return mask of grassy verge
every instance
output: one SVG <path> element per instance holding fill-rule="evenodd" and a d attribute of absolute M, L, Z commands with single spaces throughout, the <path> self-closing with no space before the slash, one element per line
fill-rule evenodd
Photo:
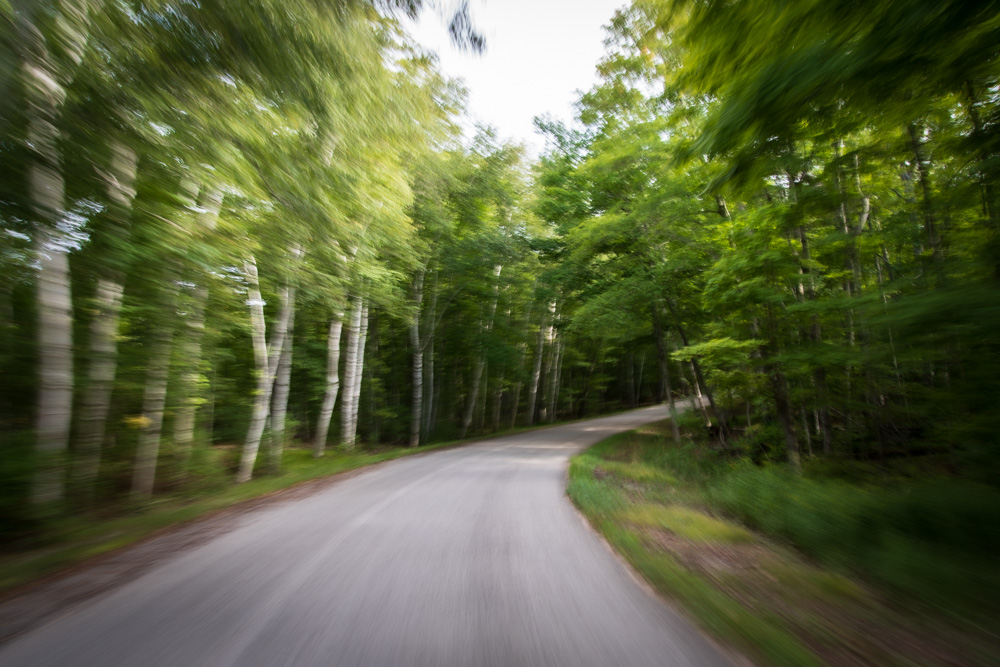
<path fill-rule="evenodd" d="M 580 421 L 569 420 L 542 425 L 522 426 L 460 440 L 441 442 L 416 448 L 384 447 L 367 450 L 363 447 L 351 452 L 329 448 L 323 458 L 313 459 L 311 448 L 289 448 L 284 451 L 281 475 L 262 475 L 243 485 L 232 485 L 223 459 L 236 453 L 222 448 L 212 448 L 201 453 L 211 459 L 200 462 L 205 473 L 201 481 L 176 492 L 156 496 L 152 502 L 140 508 L 116 504 L 90 514 L 75 515 L 52 520 L 44 526 L 44 532 L 28 543 L 10 543 L 0 555 L 0 595 L 47 576 L 144 539 L 157 532 L 303 483 L 405 456 L 456 446 L 467 443 Z M 259 468 L 263 466 L 266 456 L 261 456 Z"/>
<path fill-rule="evenodd" d="M 604 440 L 571 460 L 568 494 L 605 538 L 664 596 L 680 603 L 707 631 L 761 663 L 772 665 L 863 664 L 879 665 L 990 664 L 1000 648 L 988 611 L 967 585 L 945 592 L 892 582 L 914 577 L 937 558 L 938 548 L 916 543 L 934 517 L 911 529 L 892 520 L 890 505 L 906 495 L 901 491 L 885 490 L 893 500 L 873 499 L 875 491 L 854 486 L 847 489 L 820 481 L 789 481 L 779 471 L 764 471 L 775 478 L 758 479 L 760 469 L 732 464 L 705 445 L 673 445 L 668 423 L 661 423 Z M 967 548 L 951 569 L 929 579 L 953 582 L 964 574 L 970 561 L 982 564 L 974 549 Z M 877 562 L 868 571 L 846 554 L 855 547 L 841 532 L 860 531 L 858 539 L 869 543 L 856 557 Z M 955 549 L 981 538 L 940 536 Z M 878 506 L 887 519 L 873 525 L 868 508 Z M 826 544 L 827 561 L 806 545 Z M 886 578 L 879 575 L 894 561 L 899 571 Z M 996 573 L 988 565 L 980 580 L 987 583 Z M 843 526 L 831 525 L 830 514 L 840 516 Z"/>
<path fill-rule="evenodd" d="M 94 557 L 134 543 L 156 532 L 253 499 L 264 497 L 303 483 L 397 458 L 454 446 L 473 440 L 440 443 L 416 448 L 381 448 L 369 451 L 360 449 L 350 452 L 332 449 L 321 459 L 312 459 L 312 450 L 293 448 L 284 450 L 282 474 L 258 477 L 244 484 L 212 487 L 196 492 L 189 491 L 158 496 L 149 504 L 124 515 L 110 517 L 107 509 L 102 513 L 66 517 L 48 525 L 42 546 L 0 556 L 0 593 L 6 592 Z M 121 508 L 110 508 L 119 513 Z"/>

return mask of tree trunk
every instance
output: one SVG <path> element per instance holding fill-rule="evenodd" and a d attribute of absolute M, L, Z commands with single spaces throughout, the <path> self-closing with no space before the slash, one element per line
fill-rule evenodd
<path fill-rule="evenodd" d="M 251 479 L 259 448 L 267 420 L 278 360 L 284 345 L 285 334 L 288 323 L 284 316 L 290 314 L 287 308 L 282 308 L 282 315 L 276 324 L 271 345 L 268 346 L 266 338 L 266 326 L 263 309 L 264 302 L 260 295 L 258 272 L 252 256 L 245 264 L 245 272 L 249 283 L 248 291 L 251 321 L 251 337 L 258 376 L 256 392 L 250 426 L 244 443 L 236 483 L 242 483 Z M 287 302 L 287 287 L 282 300 Z"/>
<path fill-rule="evenodd" d="M 907 127 L 912 150 L 921 193 L 921 205 L 924 221 L 924 229 L 928 243 L 931 247 L 933 259 L 937 261 L 942 261 L 944 257 L 941 245 L 941 240 L 934 215 L 928 164 L 923 144 L 918 135 L 919 131 L 916 123 L 909 123 Z"/>
<path fill-rule="evenodd" d="M 97 286 L 96 301 L 97 311 L 91 324 L 90 352 L 91 356 L 87 382 L 88 391 L 84 394 L 81 415 L 76 476 L 76 488 L 85 497 L 92 497 L 99 468 L 116 369 L 117 355 L 117 339 L 123 287 L 120 283 L 112 280 L 100 279 Z"/>
<path fill-rule="evenodd" d="M 421 436 L 422 442 L 428 442 L 433 429 L 435 418 L 436 397 L 435 392 L 435 332 L 433 329 L 428 333 L 429 337 L 426 350 L 427 360 L 425 378 L 425 388 L 424 392 L 426 396 L 424 403 L 424 411 Z"/>
<path fill-rule="evenodd" d="M 294 323 L 295 295 L 295 287 L 286 287 L 284 291 L 286 296 L 286 301 L 283 305 L 283 312 L 280 318 L 287 323 L 282 348 L 278 353 L 278 362 L 276 370 L 270 417 L 271 431 L 271 444 L 269 456 L 269 466 L 272 474 L 280 473 L 283 451 L 286 437 L 285 428 L 291 371 Z"/>
<path fill-rule="evenodd" d="M 545 314 L 543 313 L 542 320 L 539 325 L 539 329 L 537 335 L 535 355 L 531 384 L 529 390 L 527 417 L 527 425 L 530 426 L 534 424 L 534 419 L 536 403 L 541 375 L 542 365 L 542 359 L 544 352 L 545 332 L 546 328 L 545 319 Z M 555 303 L 553 301 L 550 307 L 550 313 L 554 310 Z"/>
<path fill-rule="evenodd" d="M 678 418 L 669 369 L 669 351 L 663 333 L 658 306 L 654 302 L 652 306 L 654 335 L 657 348 L 663 391 L 668 404 L 671 421 L 673 439 L 676 445 L 680 443 L 680 435 Z"/>
<path fill-rule="evenodd" d="M 485 358 L 480 354 L 477 358 L 474 364 L 471 384 L 470 386 L 471 390 L 467 400 L 462 422 L 460 434 L 460 439 L 465 438 L 469 427 L 471 425 L 475 409 L 478 399 L 483 372 L 485 365 Z"/>
<path fill-rule="evenodd" d="M 141 501 L 148 500 L 152 495 L 160 445 L 174 330 L 172 320 L 154 333 L 147 369 L 147 376 L 143 402 L 143 426 L 140 432 L 136 455 L 131 493 L 133 500 Z M 173 303 L 176 291 L 172 291 L 168 296 L 169 309 L 173 310 Z"/>
<path fill-rule="evenodd" d="M 481 381 L 485 364 L 485 358 L 480 341 L 478 355 L 473 371 L 473 379 L 471 387 L 471 391 L 463 418 L 460 438 L 465 438 L 466 434 L 474 416 L 479 394 Z M 498 303 L 499 287 L 499 280 L 502 269 L 502 265 L 497 264 L 494 268 L 494 279 L 493 298 L 487 318 L 480 323 L 480 335 L 488 334 L 492 331 L 494 318 Z"/>
<path fill-rule="evenodd" d="M 358 344 L 358 352 L 356 362 L 356 369 L 354 377 L 354 387 L 352 393 L 353 402 L 352 413 L 352 443 L 356 442 L 356 437 L 359 420 L 359 412 L 361 389 L 364 369 L 365 351 L 368 334 L 369 316 L 369 307 L 367 303 L 364 303 L 361 314 L 359 339 Z"/>
<path fill-rule="evenodd" d="M 977 105 L 979 101 L 979 95 L 971 81 L 967 81 L 965 86 L 966 102 L 965 107 L 969 116 L 973 129 L 971 137 L 975 146 L 978 163 L 977 174 L 982 194 L 982 205 L 990 240 L 986 245 L 987 259 L 994 265 L 994 277 L 1000 279 L 1000 244 L 997 237 L 1000 232 L 1000 213 L 993 181 L 988 172 L 991 168 L 987 166 L 990 159 L 989 153 L 985 148 L 988 144 L 988 139 L 984 134 L 984 127 Z"/>
<path fill-rule="evenodd" d="M 341 405 L 341 445 L 348 449 L 353 448 L 354 444 L 355 430 L 352 424 L 353 396 L 359 346 L 363 300 L 359 295 L 351 298 L 351 317 L 348 328 L 347 345 L 344 374 L 344 387 Z"/>
<path fill-rule="evenodd" d="M 555 335 L 552 345 L 552 368 L 550 373 L 547 378 L 547 383 L 548 403 L 547 412 L 548 422 L 551 423 L 555 421 L 557 416 L 556 412 L 558 400 L 561 371 L 562 354 L 563 346 L 562 338 Z"/>
<path fill-rule="evenodd" d="M 122 279 L 117 270 L 110 269 L 98 281 L 96 292 L 96 312 L 91 325 L 90 348 L 91 354 L 85 393 L 83 399 L 77 449 L 76 488 L 86 497 L 91 497 L 98 472 L 117 363 L 117 336 L 123 290 Z M 135 181 L 137 169 L 137 156 L 133 150 L 119 142 L 112 145 L 112 159 L 105 180 L 105 187 L 109 200 L 108 215 L 117 228 L 126 229 L 129 225 L 135 192 Z"/>
<path fill-rule="evenodd" d="M 626 354 L 625 373 L 625 377 L 626 401 L 629 408 L 632 409 L 636 408 L 634 354 L 631 348 Z"/>
<path fill-rule="evenodd" d="M 411 400 L 411 411 L 409 447 L 417 447 L 420 443 L 423 409 L 423 363 L 424 347 L 421 340 L 420 331 L 420 323 L 423 300 L 423 293 L 424 271 L 420 269 L 414 279 L 413 290 L 413 298 L 416 309 L 409 329 L 412 359 Z"/>
<path fill-rule="evenodd" d="M 201 375 L 202 345 L 205 329 L 205 311 L 209 294 L 208 285 L 200 284 L 194 287 L 191 297 L 190 311 L 185 320 L 185 332 L 181 348 L 185 366 L 180 375 L 177 390 L 179 402 L 174 425 L 174 446 L 180 460 L 182 469 L 186 469 L 193 447 L 197 411 L 202 402 L 198 387 Z M 216 187 L 204 192 L 200 203 L 199 232 L 211 233 L 216 226 L 223 198 L 223 192 Z"/>
<path fill-rule="evenodd" d="M 422 421 L 421 441 L 425 442 L 429 440 L 435 420 L 435 352 L 437 320 L 438 283 L 438 271 L 435 269 L 434 281 L 427 320 L 426 335 L 423 345 L 426 356 L 426 366 L 424 396 L 425 396 Z"/>
<path fill-rule="evenodd" d="M 344 395 L 342 401 L 342 446 L 349 450 L 354 448 L 357 434 L 357 422 L 364 353 L 364 339 L 367 333 L 367 307 L 362 297 L 356 296 L 352 298 L 353 304 L 351 320 L 348 332 L 348 348 L 345 362 Z"/>
<path fill-rule="evenodd" d="M 504 374 L 501 373 L 496 383 L 492 404 L 492 419 L 491 430 L 496 433 L 500 428 L 502 406 L 503 400 Z"/>
<path fill-rule="evenodd" d="M 65 492 L 65 457 L 68 446 L 72 406 L 73 380 L 71 295 L 68 256 L 65 249 L 59 248 L 50 231 L 39 229 L 39 272 L 37 293 L 39 330 L 39 365 L 40 385 L 37 420 L 37 469 L 32 496 L 33 503 L 42 504 L 63 500 Z"/>
<path fill-rule="evenodd" d="M 708 401 L 713 413 L 719 422 L 720 427 L 719 432 L 721 441 L 725 446 L 728 435 L 728 426 L 721 412 L 717 407 L 713 394 L 706 382 L 702 373 L 700 365 L 695 358 L 691 362 L 693 371 L 697 382 Z M 685 347 L 689 346 L 689 342 L 675 306 L 669 298 L 666 301 L 674 318 L 674 324 L 680 336 Z"/>
<path fill-rule="evenodd" d="M 830 452 L 832 437 L 829 416 L 829 395 L 826 378 L 827 374 L 826 368 L 820 363 L 813 370 L 813 380 L 816 390 L 817 406 L 817 416 L 819 423 L 823 450 L 826 455 Z M 816 300 L 815 279 L 810 266 L 811 257 L 806 233 L 804 227 L 799 226 L 797 231 L 800 243 L 803 263 L 802 271 L 807 278 L 804 291 L 807 299 L 811 302 Z M 811 316 L 811 324 L 808 334 L 809 339 L 817 346 L 822 342 L 822 333 L 819 315 L 815 313 Z M 809 443 L 810 449 L 811 456 L 811 443 Z"/>
<path fill-rule="evenodd" d="M 72 306 L 67 248 L 57 227 L 65 218 L 65 184 L 59 145 L 63 103 L 66 97 L 66 89 L 82 60 L 89 33 L 89 3 L 84 0 L 66 0 L 59 4 L 52 21 L 46 23 L 49 36 L 66 58 L 57 60 L 52 57 L 46 35 L 28 19 L 28 11 L 12 15 L 18 33 L 14 39 L 19 54 L 26 95 L 27 138 L 26 145 L 29 149 L 27 186 L 36 236 L 35 242 L 39 269 L 37 282 L 39 395 L 36 422 L 36 472 L 31 495 L 32 504 L 43 505 L 60 501 L 65 497 L 66 461 L 72 414 L 73 385 L 72 332 Z"/>
<path fill-rule="evenodd" d="M 28 176 L 29 197 L 36 224 L 36 243 L 39 270 L 37 279 L 39 392 L 36 428 L 36 471 L 31 500 L 37 505 L 63 500 L 65 492 L 65 460 L 69 438 L 73 395 L 72 314 L 68 253 L 57 227 L 64 216 L 64 189 L 58 128 L 65 91 L 56 81 L 56 74 L 49 62 L 44 40 L 39 32 L 37 48 L 41 53 L 37 61 L 24 63 L 29 98 L 27 144 L 32 150 Z"/>
<path fill-rule="evenodd" d="M 795 472 L 801 473 L 801 465 L 799 448 L 792 411 L 788 396 L 787 380 L 781 368 L 780 362 L 773 361 L 767 366 L 777 414 L 783 430 L 788 462 Z M 769 330 L 769 345 L 772 358 L 780 352 L 776 318 L 772 307 L 768 304 L 767 311 Z"/>
<path fill-rule="evenodd" d="M 795 472 L 801 473 L 801 465 L 799 447 L 787 391 L 787 382 L 783 373 L 780 369 L 780 364 L 772 364 L 770 376 L 772 388 L 774 395 L 776 409 L 783 431 L 788 462 Z"/>
<path fill-rule="evenodd" d="M 340 342 L 344 313 L 339 311 L 330 322 L 328 335 L 327 350 L 326 389 L 318 421 L 313 456 L 318 459 L 324 455 L 329 427 L 339 389 L 339 374 Z"/>

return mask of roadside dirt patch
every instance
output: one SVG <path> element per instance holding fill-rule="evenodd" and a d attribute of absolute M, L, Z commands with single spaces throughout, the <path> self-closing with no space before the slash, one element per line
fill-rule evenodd
<path fill-rule="evenodd" d="M 642 529 L 646 536 L 658 549 L 669 553 L 686 567 L 710 575 L 719 572 L 732 573 L 753 570 L 760 570 L 762 562 L 773 557 L 768 550 L 752 543 L 725 543 L 699 542 L 683 538 L 667 530 L 646 527 Z"/>
<path fill-rule="evenodd" d="M 852 581 L 852 591 L 838 594 L 823 591 L 820 584 L 837 580 L 793 555 L 763 543 L 719 543 L 690 540 L 663 529 L 632 525 L 632 529 L 640 533 L 649 548 L 668 554 L 684 567 L 697 573 L 727 595 L 758 614 L 777 617 L 825 662 L 831 665 L 868 665 L 921 664 L 953 666 L 987 663 L 988 648 L 975 641 L 956 643 L 955 629 L 938 625 L 917 625 L 909 622 L 872 591 Z"/>

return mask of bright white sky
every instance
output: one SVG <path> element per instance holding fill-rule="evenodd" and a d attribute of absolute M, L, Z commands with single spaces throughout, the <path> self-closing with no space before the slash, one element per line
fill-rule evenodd
<path fill-rule="evenodd" d="M 450 77 L 463 79 L 469 91 L 469 111 L 474 121 L 496 127 L 501 137 L 526 144 L 530 153 L 537 155 L 544 146 L 543 139 L 534 132 L 533 117 L 548 113 L 569 123 L 574 117 L 573 104 L 578 96 L 577 91 L 586 91 L 597 81 L 595 66 L 604 54 L 604 29 L 616 10 L 626 4 L 628 0 L 471 0 L 473 23 L 487 39 L 487 51 L 482 55 L 461 52 L 451 44 L 446 29 L 446 19 L 428 10 L 411 32 L 421 45 L 439 54 L 441 70 Z"/>

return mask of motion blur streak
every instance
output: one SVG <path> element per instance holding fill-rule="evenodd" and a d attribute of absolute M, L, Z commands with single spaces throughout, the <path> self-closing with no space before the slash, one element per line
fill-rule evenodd
<path fill-rule="evenodd" d="M 665 408 L 660 406 L 401 460 L 330 487 L 310 497 L 235 518 L 242 526 L 172 561 L 88 607 L 6 646 L 0 654 L 0 665 L 213 665 L 425 665 L 429 666 L 512 665 L 725 665 L 728 661 L 691 626 L 641 588 L 573 510 L 563 492 L 566 461 L 573 452 L 608 435 L 665 417 Z"/>

